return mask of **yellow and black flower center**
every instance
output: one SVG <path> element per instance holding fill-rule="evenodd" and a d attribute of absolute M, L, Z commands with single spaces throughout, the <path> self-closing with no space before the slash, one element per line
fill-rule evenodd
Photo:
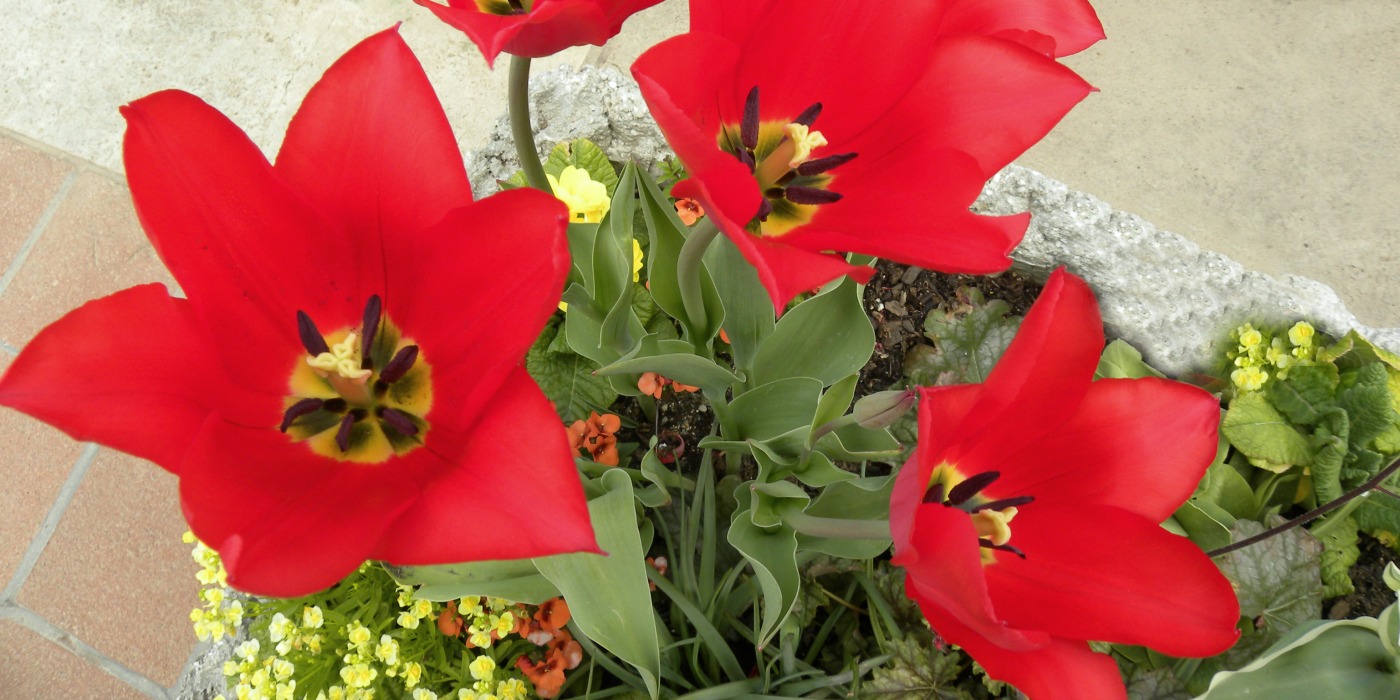
<path fill-rule="evenodd" d="M 378 463 L 421 447 L 429 425 L 424 418 L 432 406 L 431 367 L 422 359 L 418 345 L 403 337 L 383 313 L 381 300 L 376 294 L 367 303 L 359 329 L 343 328 L 327 336 L 322 334 L 307 313 L 298 311 L 298 332 L 309 357 L 298 358 L 291 371 L 284 415 L 278 428 L 294 441 L 306 443 L 314 452 L 340 460 L 364 463 Z"/>
<path fill-rule="evenodd" d="M 759 109 L 759 91 L 757 85 L 748 93 L 740 124 L 723 126 L 718 137 L 720 147 L 733 155 L 751 170 L 765 196 L 759 210 L 748 226 L 751 231 L 766 236 L 778 236 L 810 221 L 820 205 L 834 203 L 842 196 L 829 188 L 833 180 L 832 170 L 856 157 L 857 153 L 842 153 L 814 158 L 814 151 L 829 145 L 823 134 L 811 128 L 822 110 L 821 102 L 815 103 L 791 120 L 761 120 Z"/>
<path fill-rule="evenodd" d="M 985 472 L 966 478 L 952 466 L 946 463 L 938 466 L 931 475 L 930 484 L 923 499 L 924 503 L 939 503 L 945 506 L 959 508 L 969 513 L 977 532 L 979 545 L 983 548 L 982 557 L 983 564 L 993 564 L 996 560 L 993 551 L 1005 551 L 1025 559 L 1024 552 L 1009 544 L 1011 537 L 1010 523 L 1018 512 L 1018 507 L 1034 502 L 1032 495 L 992 500 L 981 495 L 981 491 L 1001 477 L 998 471 Z"/>
<path fill-rule="evenodd" d="M 497 15 L 520 15 L 527 14 L 534 0 L 475 0 L 480 12 Z"/>

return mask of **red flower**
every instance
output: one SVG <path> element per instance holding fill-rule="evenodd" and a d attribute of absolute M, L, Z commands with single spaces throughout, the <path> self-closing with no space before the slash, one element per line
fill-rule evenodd
<path fill-rule="evenodd" d="M 1216 452 L 1219 402 L 1197 387 L 1160 379 L 1091 381 L 1104 340 L 1094 297 L 1082 280 L 1059 270 L 1051 278 L 1013 342 L 984 384 L 921 389 L 919 447 L 898 476 L 890 508 L 897 564 L 906 568 L 906 588 L 938 634 L 961 646 L 995 678 L 1009 682 L 1036 700 L 1127 697 L 1116 664 L 1110 657 L 1091 652 L 1085 640 L 1147 645 L 1172 656 L 1209 656 L 1234 644 L 1239 608 L 1230 584 L 1195 544 L 1158 526 L 1190 495 Z"/>
<path fill-rule="evenodd" d="M 160 92 L 126 106 L 125 166 L 136 209 L 147 234 L 189 299 L 175 298 L 153 283 L 88 303 L 43 330 L 20 355 L 0 382 L 0 402 L 52 423 L 78 439 L 100 442 L 155 462 L 179 476 L 183 510 L 195 535 L 221 553 L 231 584 L 253 593 L 290 597 L 326 588 L 369 559 L 415 564 L 518 558 L 596 549 L 579 480 L 552 407 L 520 363 L 554 307 L 568 267 L 565 208 L 550 196 L 521 189 L 474 203 L 454 137 L 422 68 L 395 30 L 362 41 L 327 71 L 293 118 L 275 166 L 230 120 L 191 94 Z M 548 522 L 518 518 L 542 499 L 552 504 Z"/>
<path fill-rule="evenodd" d="M 673 194 L 696 199 L 756 268 L 777 309 L 799 293 L 846 274 L 865 281 L 872 272 L 823 251 L 858 252 L 949 272 L 984 273 L 1004 270 L 1029 221 L 1029 216 L 983 217 L 967 211 L 987 179 L 1036 141 L 1093 88 L 1051 57 L 1076 52 L 1103 36 L 1087 0 L 901 0 L 871 3 L 802 0 L 692 1 L 690 33 L 657 44 L 631 67 L 652 113 L 691 176 L 673 189 Z"/>
<path fill-rule="evenodd" d="M 465 33 L 478 46 L 490 66 L 501 52 L 532 58 L 551 55 L 569 47 L 588 44 L 601 46 L 619 32 L 624 21 L 634 13 L 657 4 L 660 0 L 512 0 L 448 0 L 445 6 L 434 0 L 414 0 L 420 5 L 429 9 L 441 20 Z"/>

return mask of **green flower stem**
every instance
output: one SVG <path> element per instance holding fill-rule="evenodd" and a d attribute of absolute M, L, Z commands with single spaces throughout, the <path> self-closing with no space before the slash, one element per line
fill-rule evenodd
<path fill-rule="evenodd" d="M 531 58 L 511 55 L 508 82 L 508 94 L 509 116 L 512 134 L 518 158 L 527 181 L 531 187 L 552 193 L 537 150 L 531 125 L 528 90 Z"/>
<path fill-rule="evenodd" d="M 794 509 L 781 515 L 784 523 L 800 533 L 815 537 L 830 539 L 879 540 L 891 540 L 889 522 L 885 520 L 859 520 L 814 516 Z"/>
<path fill-rule="evenodd" d="M 1397 459 L 1366 482 L 1337 498 L 1286 522 L 1256 535 L 1208 552 L 1208 556 L 1215 558 L 1267 539 L 1293 528 L 1307 523 L 1332 511 L 1342 507 L 1373 490 L 1377 489 L 1384 481 L 1400 469 L 1400 459 Z"/>
<path fill-rule="evenodd" d="M 706 217 L 692 228 L 679 254 L 677 262 L 677 280 L 685 313 L 692 328 L 701 328 L 705 325 L 706 317 L 700 280 L 700 272 L 702 268 L 702 259 L 705 251 L 719 232 L 710 217 Z"/>

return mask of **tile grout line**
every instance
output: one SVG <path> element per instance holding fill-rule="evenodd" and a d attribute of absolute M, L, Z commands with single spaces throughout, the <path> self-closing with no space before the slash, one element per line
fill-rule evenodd
<path fill-rule="evenodd" d="M 80 173 L 80 169 L 75 169 L 64 178 L 56 193 L 44 210 L 32 230 L 16 253 L 9 266 L 0 277 L 0 296 L 4 293 L 22 266 L 44 232 L 60 205 L 67 195 Z"/>
<path fill-rule="evenodd" d="M 0 604 L 14 600 L 23 584 L 33 569 L 59 524 L 80 484 L 94 461 L 99 448 L 96 444 L 88 443 L 74 464 L 68 476 L 43 521 L 34 535 L 11 579 L 0 594 Z"/>
<path fill-rule="evenodd" d="M 14 603 L 0 604 L 0 620 L 10 619 L 69 651 L 88 663 L 154 700 L 170 700 L 170 696 L 166 689 L 151 679 L 112 659 L 97 649 L 33 611 Z"/>

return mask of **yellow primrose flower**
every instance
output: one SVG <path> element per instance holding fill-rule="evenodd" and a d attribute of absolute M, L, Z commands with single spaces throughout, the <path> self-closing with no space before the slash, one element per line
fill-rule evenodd
<path fill-rule="evenodd" d="M 575 223 L 599 223 L 610 208 L 606 186 L 600 182 L 594 181 L 586 170 L 572 166 L 566 166 L 561 172 L 558 178 L 552 175 L 547 175 L 548 182 L 556 197 L 565 203 L 569 209 L 571 221 Z"/>
<path fill-rule="evenodd" d="M 419 625 L 420 618 L 414 615 L 412 611 L 405 611 L 400 614 L 397 619 L 397 624 L 404 629 L 416 629 Z"/>
<path fill-rule="evenodd" d="M 322 627 L 324 619 L 322 610 L 317 606 L 304 606 L 302 613 L 302 627 L 310 629 L 317 629 Z"/>
<path fill-rule="evenodd" d="M 370 685 L 378 675 L 377 671 L 366 664 L 361 663 L 344 666 L 340 670 L 340 676 L 347 686 L 354 688 L 364 688 Z"/>
<path fill-rule="evenodd" d="M 1296 346 L 1304 347 L 1308 347 L 1312 345 L 1315 329 L 1310 323 L 1300 321 L 1288 330 L 1288 336 L 1291 343 Z"/>
<path fill-rule="evenodd" d="M 471 674 L 474 679 L 481 681 L 487 681 L 491 680 L 497 665 L 491 657 L 482 655 L 478 657 L 470 663 L 469 668 Z"/>
<path fill-rule="evenodd" d="M 1240 390 L 1245 392 L 1258 391 L 1268 379 L 1268 372 L 1258 367 L 1245 367 L 1234 370 L 1231 374 L 1231 380 Z"/>
<path fill-rule="evenodd" d="M 415 616 L 421 619 L 429 617 L 432 613 L 432 601 L 421 599 L 414 601 L 412 611 Z"/>

